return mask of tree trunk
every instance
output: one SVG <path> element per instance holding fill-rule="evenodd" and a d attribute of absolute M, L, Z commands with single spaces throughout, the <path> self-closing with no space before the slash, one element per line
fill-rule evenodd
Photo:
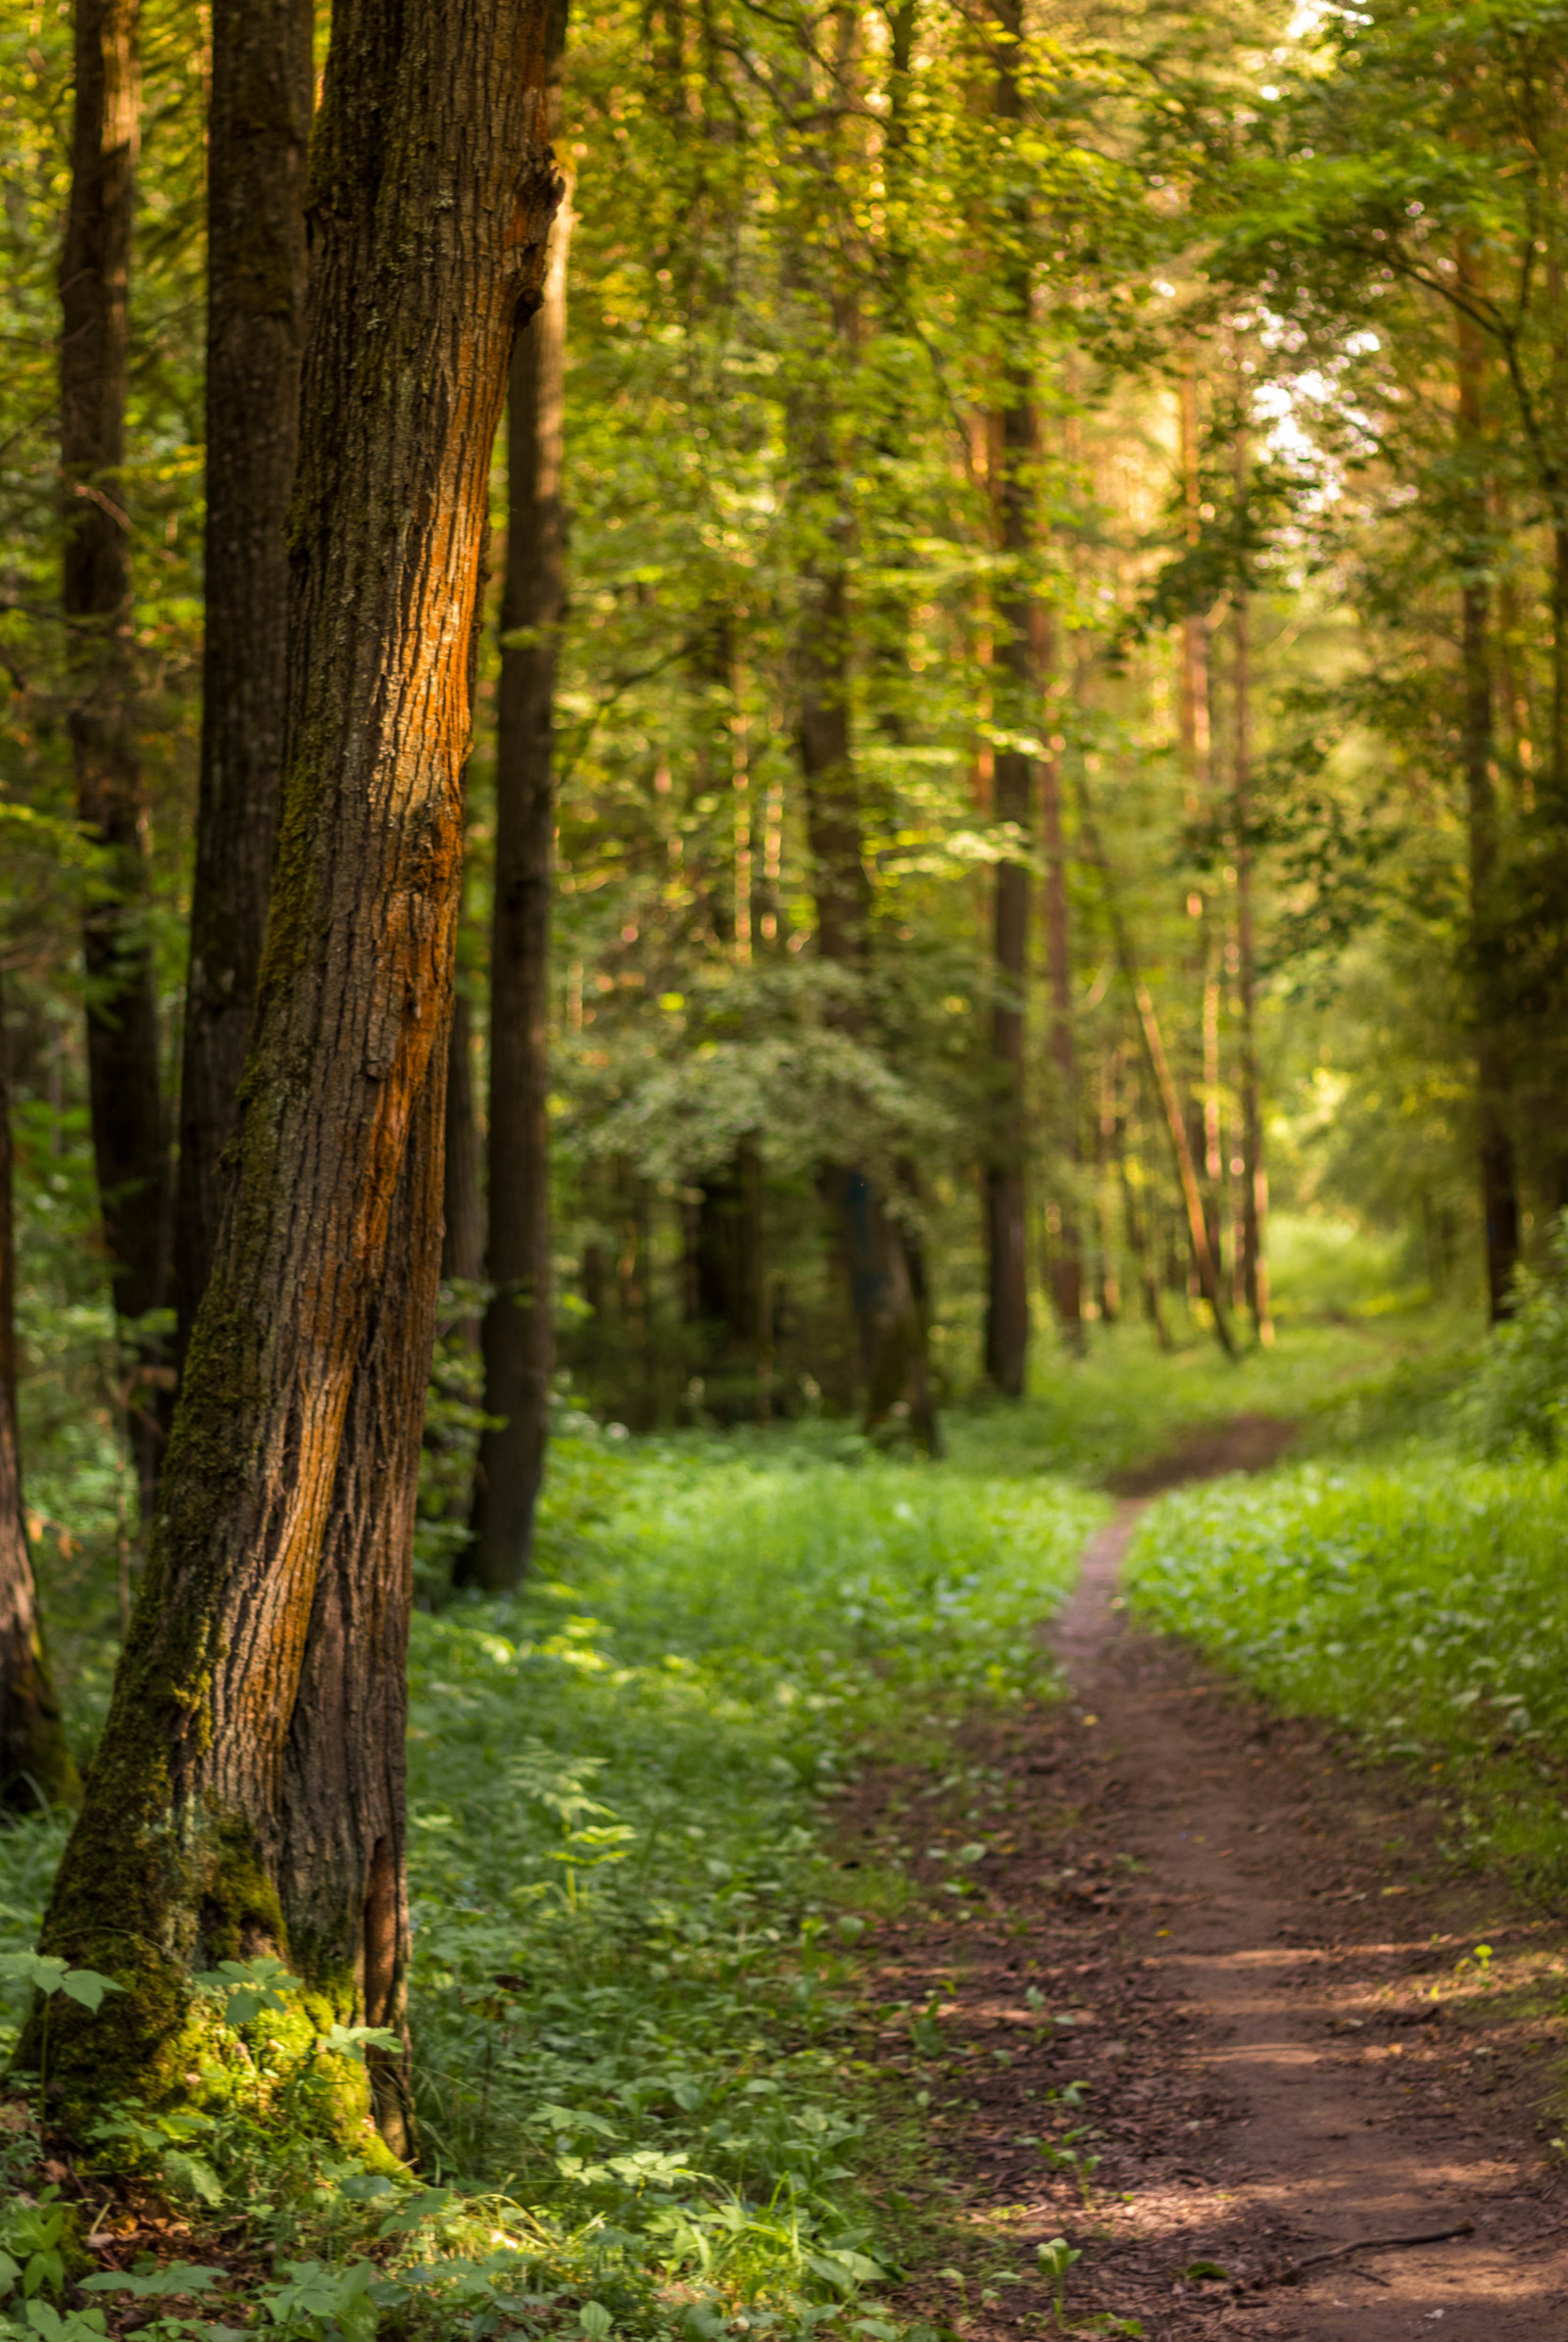
<path fill-rule="evenodd" d="M 1119 966 L 1135 1002 L 1148 1069 L 1166 1123 L 1186 1213 L 1193 1257 L 1202 1296 L 1210 1306 L 1216 1338 L 1228 1356 L 1236 1357 L 1234 1341 L 1225 1312 L 1217 1263 L 1210 1242 L 1200 1184 L 1176 1084 L 1164 1047 L 1153 1000 L 1142 977 L 1111 872 L 1084 790 L 1081 806 L 1083 840 L 1099 871 Z"/>
<path fill-rule="evenodd" d="M 470 1542 L 461 1559 L 458 1581 L 497 1592 L 518 1586 L 526 1572 L 547 1444 L 555 1343 L 551 1285 L 548 1097 L 549 943 L 554 831 L 554 692 L 565 590 L 561 481 L 569 207 L 564 204 L 555 229 L 545 300 L 536 319 L 519 333 L 512 358 L 508 436 L 509 519 L 503 604 L 491 985 L 487 1269 L 493 1291 L 484 1318 L 485 1411 L 494 1424 L 480 1436 Z M 552 122 L 558 115 L 566 21 L 564 0 L 548 0 Z"/>
<path fill-rule="evenodd" d="M 477 1286 L 484 1276 L 484 1205 L 480 1176 L 480 1153 L 472 1073 L 472 1025 L 467 996 L 460 983 L 455 991 L 446 1068 L 443 1193 L 443 1232 L 440 1259 L 440 1277 L 450 1284 Z M 477 1351 L 480 1342 L 480 1319 L 477 1313 L 462 1317 L 457 1328 L 466 1347 Z"/>
<path fill-rule="evenodd" d="M 63 596 L 70 678 L 70 730 L 78 817 L 104 851 L 104 865 L 83 921 L 90 1117 L 105 1242 L 126 1358 L 129 1422 L 145 1519 L 149 1515 L 167 1418 L 162 1344 L 139 1323 L 165 1302 L 169 1238 L 169 1167 L 161 1094 L 156 980 L 148 930 L 147 804 L 137 752 L 129 522 L 122 504 L 128 348 L 128 286 L 140 95 L 134 44 L 139 0 L 76 0 L 71 190 L 61 267 L 61 460 L 66 498 Z"/>
<path fill-rule="evenodd" d="M 1240 1031 L 1242 1133 L 1242 1177 L 1240 1255 L 1242 1293 L 1260 1345 L 1273 1344 L 1266 1249 L 1267 1187 L 1256 1035 L 1256 972 L 1250 811 L 1250 598 L 1244 585 L 1237 590 L 1232 618 L 1234 651 L 1232 801 L 1237 879 L 1237 976 Z M 1247 456 L 1244 442 L 1239 437 L 1236 463 L 1245 488 Z"/>
<path fill-rule="evenodd" d="M 281 779 L 286 698 L 288 561 L 285 529 L 296 456 L 306 276 L 305 175 L 313 92 L 313 0 L 214 0 L 208 168 L 208 323 L 205 629 L 201 760 L 183 1046 L 174 1260 L 179 1353 L 183 1358 L 216 1245 L 224 1186 L 222 1155 L 233 1130 L 238 1090 L 254 1011 Z"/>
<path fill-rule="evenodd" d="M 543 11 L 534 0 L 338 0 L 312 168 L 313 256 L 302 398 L 301 464 L 291 518 L 289 706 L 279 847 L 237 1139 L 235 1184 L 191 1342 L 145 1578 L 82 1812 L 55 1883 L 44 1942 L 125 1985 L 95 2018 L 51 2025 L 51 2065 L 74 2099 L 179 2090 L 190 1972 L 217 1957 L 291 1947 L 284 1912 L 285 1775 L 318 1586 L 341 1593 L 345 1471 L 361 1486 L 372 1449 L 401 1469 L 427 1368 L 434 1218 L 412 1251 L 392 1249 L 389 1226 L 414 1129 L 438 1116 L 461 879 L 461 788 L 471 715 L 471 663 L 492 448 L 519 307 L 537 299 L 557 187 L 543 131 Z M 376 1889 L 359 1909 L 353 1973 L 338 1944 L 318 1981 L 336 2006 L 383 1973 L 387 1916 L 401 1890 L 372 1866 Z M 408 1561 L 406 1509 L 373 1538 L 385 1621 L 396 1617 Z M 364 1397 L 383 1317 L 396 1331 L 396 1395 Z M 364 1746 L 354 1759 L 392 1782 L 395 1756 Z"/>
<path fill-rule="evenodd" d="M 984 1369 L 993 1387 L 1010 1398 L 1024 1394 L 1029 1334 L 1026 1189 L 1025 1026 L 1030 912 L 1030 875 L 1026 858 L 998 862 L 994 896 L 993 1126 L 986 1169 L 987 1297 Z M 1035 425 L 1032 398 L 1030 272 L 1027 256 L 1011 260 L 1003 293 L 1010 333 L 1001 423 L 1000 542 L 1004 586 L 998 599 L 1000 698 L 1006 732 L 1015 737 L 1033 730 L 1039 719 L 1030 591 L 1025 572 L 1033 550 Z M 997 750 L 994 771 L 993 818 L 1015 828 L 1025 855 L 1033 834 L 1033 759 L 1015 746 Z M 1023 115 L 1016 49 L 1022 28 L 1021 0 L 1001 0 L 996 109 L 1000 121 L 1016 123 Z M 1021 199 L 1009 207 L 1009 228 L 1020 238 L 1028 237 L 1028 209 Z"/>
<path fill-rule="evenodd" d="M 819 957 L 847 974 L 854 987 L 831 1013 L 846 1032 L 862 1031 L 866 1014 L 862 984 L 869 958 L 870 897 L 851 739 L 848 592 L 845 569 L 831 535 L 832 553 L 807 569 L 795 657 L 800 692 L 799 740 L 812 865 Z M 858 1334 L 867 1430 L 876 1430 L 902 1410 L 918 1443 L 933 1452 L 938 1437 L 930 1391 L 923 1282 L 912 1269 L 907 1244 L 879 1185 L 857 1165 L 829 1165 L 818 1180 Z M 809 475 L 820 491 L 832 475 L 828 452 L 816 442 Z"/>
<path fill-rule="evenodd" d="M 703 1331 L 704 1410 L 723 1423 L 766 1418 L 771 1406 L 764 1241 L 762 1157 L 758 1134 L 745 1134 L 727 1164 L 702 1178 L 692 1216 L 692 1316 Z"/>
<path fill-rule="evenodd" d="M 301 1973 L 329 1993 L 340 2022 L 405 2030 L 410 1938 L 405 1863 L 406 1656 L 413 1590 L 412 1559 L 423 1402 L 438 1302 L 445 1059 L 437 1049 L 417 1100 L 389 1223 L 387 1256 L 412 1266 L 373 1298 L 348 1406 L 300 1679 L 283 1756 L 281 1841 L 277 1872 L 290 1955 Z M 406 2158 L 414 2147 L 405 2043 L 402 2059 L 372 2051 L 369 2071 L 376 2118 L 389 2146 Z"/>
<path fill-rule="evenodd" d="M 1079 1159 L 1076 1047 L 1071 982 L 1071 935 L 1058 753 L 1054 746 L 1041 764 L 1041 813 L 1046 861 L 1044 902 L 1051 1010 L 1050 1046 L 1056 1086 L 1056 1148 L 1065 1172 L 1060 1241 L 1053 1264 L 1053 1293 L 1056 1313 L 1071 1349 L 1083 1349 L 1083 1270 L 1081 1241 L 1072 1183 Z"/>
<path fill-rule="evenodd" d="M 1468 468 L 1462 487 L 1469 521 L 1461 595 L 1462 738 L 1467 805 L 1472 972 L 1479 1163 L 1489 1312 L 1494 1324 L 1509 1313 L 1519 1250 L 1519 1208 L 1508 1112 L 1510 1078 L 1507 1047 L 1495 998 L 1504 920 L 1497 899 L 1497 821 L 1494 776 L 1494 707 L 1490 640 L 1489 536 L 1484 463 L 1484 340 L 1480 329 L 1462 313 L 1457 314 L 1457 431 L 1459 459 Z M 1460 242 L 1460 275 L 1473 280 L 1474 259 L 1467 241 Z"/>
<path fill-rule="evenodd" d="M 16 1814 L 80 1800 L 80 1782 L 69 1747 L 45 1651 L 36 1589 L 30 1561 L 22 1488 L 17 1405 L 18 1366 L 15 1327 L 16 1283 L 9 1038 L 3 1000 L 0 996 L 0 1811 Z"/>

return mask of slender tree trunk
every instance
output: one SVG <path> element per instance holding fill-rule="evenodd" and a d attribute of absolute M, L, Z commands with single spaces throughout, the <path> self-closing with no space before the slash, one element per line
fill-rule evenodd
<path fill-rule="evenodd" d="M 443 1235 L 439 1267 L 443 1281 L 476 1285 L 484 1275 L 484 1214 L 480 1176 L 480 1152 L 472 1071 L 473 1031 L 468 1000 L 460 983 L 455 990 L 446 1070 L 443 1194 Z M 478 1320 L 464 1320 L 475 1347 L 478 1341 Z"/>
<path fill-rule="evenodd" d="M 1021 1397 L 1025 1387 L 1029 1334 L 1026 1184 L 1025 1033 L 1031 884 L 1026 858 L 998 862 L 994 898 L 994 1000 L 991 1045 L 995 1096 L 993 1131 L 986 1168 L 987 1293 L 984 1365 L 988 1379 L 1004 1396 Z M 1000 698 L 1006 731 L 1015 738 L 1039 723 L 1039 679 L 1035 670 L 1032 597 L 1025 572 L 1033 551 L 1035 495 L 1031 470 L 1037 447 L 1030 359 L 1031 278 L 1026 246 L 1007 266 L 1003 296 L 1010 332 L 1001 415 L 1000 541 L 1004 586 L 998 600 Z M 995 754 L 993 805 L 995 821 L 1011 825 L 1026 855 L 1033 838 L 1033 758 L 1014 746 Z M 1021 0 L 1000 0 L 996 111 L 1000 121 L 1016 123 L 1023 116 L 1016 48 L 1022 32 Z M 1027 207 L 1021 200 L 1010 206 L 1009 229 L 1024 244 L 1029 227 Z"/>
<path fill-rule="evenodd" d="M 1250 838 L 1250 599 L 1245 587 L 1238 589 L 1232 617 L 1235 663 L 1233 698 L 1233 811 L 1237 880 L 1237 926 L 1242 1126 L 1241 1276 L 1243 1295 L 1260 1345 L 1271 1346 L 1275 1336 L 1270 1308 L 1266 1248 L 1267 1186 L 1256 1034 L 1256 972 L 1252 855 Z M 1239 439 L 1237 462 L 1245 484 L 1246 449 Z"/>
<path fill-rule="evenodd" d="M 1237 1354 L 1225 1310 L 1217 1263 L 1210 1244 L 1201 1187 L 1176 1083 L 1170 1067 L 1152 998 L 1142 977 L 1110 868 L 1084 791 L 1081 802 L 1081 835 L 1100 874 L 1119 966 L 1135 1001 L 1149 1072 L 1165 1119 L 1182 1195 L 1200 1289 L 1211 1310 L 1216 1338 L 1229 1357 Z"/>
<path fill-rule="evenodd" d="M 1062 1207 L 1062 1235 L 1053 1262 L 1053 1292 L 1056 1313 L 1071 1348 L 1083 1347 L 1083 1278 L 1081 1245 L 1072 1183 L 1080 1155 L 1075 1027 L 1073 1017 L 1070 917 L 1058 754 L 1054 748 L 1041 764 L 1041 820 L 1046 864 L 1044 898 L 1048 976 L 1051 1003 L 1050 1047 L 1055 1085 L 1056 1149 L 1064 1167 L 1067 1198 Z"/>
<path fill-rule="evenodd" d="M 217 1242 L 224 1186 L 221 1156 L 234 1128 L 238 1089 L 254 1011 L 281 779 L 286 698 L 288 561 L 285 528 L 296 459 L 306 274 L 305 177 L 313 90 L 313 0 L 213 0 L 208 170 L 207 493 L 202 743 L 179 1116 L 179 1157 L 174 1260 L 179 1353 L 183 1359 Z"/>
<path fill-rule="evenodd" d="M 1497 901 L 1497 819 L 1494 776 L 1494 702 L 1490 638 L 1489 537 L 1484 465 L 1485 344 L 1480 330 L 1461 313 L 1457 318 L 1457 431 L 1460 460 L 1468 467 L 1463 490 L 1468 522 L 1460 599 L 1464 773 L 1466 787 L 1479 1162 L 1489 1313 L 1494 1324 L 1509 1312 L 1519 1249 L 1519 1208 L 1508 1112 L 1510 1085 L 1508 1051 L 1495 998 L 1502 916 Z M 1467 242 L 1460 243 L 1460 272 L 1473 276 L 1474 257 Z"/>
<path fill-rule="evenodd" d="M 14 1814 L 80 1800 L 80 1782 L 70 1751 L 46 1655 L 23 1501 L 17 1399 L 16 1289 L 9 1035 L 3 998 L 0 994 L 0 1811 Z"/>
<path fill-rule="evenodd" d="M 770 1367 L 763 1212 L 763 1164 L 759 1133 L 744 1134 L 730 1161 L 699 1182 L 699 1199 L 692 1212 L 693 1316 L 704 1331 L 703 1372 L 706 1410 L 723 1422 L 765 1418 L 770 1409 Z"/>
<path fill-rule="evenodd" d="M 865 1009 L 861 985 L 869 957 L 870 898 L 851 740 L 848 596 L 843 561 L 831 560 L 808 568 L 795 653 L 800 695 L 800 748 L 813 873 L 819 955 L 851 978 L 855 987 L 835 1013 L 846 1031 L 863 1030 Z M 923 1285 L 911 1267 L 907 1243 L 878 1183 L 856 1165 L 830 1165 L 819 1178 L 858 1336 L 867 1429 L 878 1429 L 902 1407 L 919 1445 L 934 1451 L 938 1436 L 930 1391 Z M 819 449 L 815 476 L 824 477 L 824 463 Z"/>
<path fill-rule="evenodd" d="M 190 1971 L 219 1957 L 291 1947 L 284 1910 L 285 1765 L 318 1586 L 339 1587 L 344 1473 L 367 1477 L 366 1447 L 403 1458 L 427 1371 L 434 1212 L 411 1251 L 391 1249 L 393 1204 L 421 1114 L 438 1130 L 461 879 L 462 782 L 471 718 L 471 664 L 492 449 L 518 309 L 537 300 L 557 187 L 545 139 L 542 9 L 532 0 L 338 0 L 313 162 L 313 252 L 292 548 L 286 779 L 257 1016 L 243 1088 L 235 1182 L 191 1343 L 141 1595 L 79 1821 L 55 1882 L 44 1942 L 126 1986 L 96 2018 L 51 2025 L 50 2063 L 75 2104 L 131 2091 L 179 2092 Z M 358 1910 L 353 1969 L 338 1950 L 315 1983 L 339 2007 L 385 1971 L 372 1936 L 402 1890 L 379 1882 Z M 407 1514 L 374 1540 L 387 1619 L 396 1613 L 407 1564 Z M 385 1317 L 400 1395 L 356 1408 Z M 366 1746 L 356 1755 L 389 1781 L 394 1758 Z M 340 1731 L 380 1730 L 357 1709 Z"/>
<path fill-rule="evenodd" d="M 517 1586 L 526 1572 L 548 1439 L 550 1395 L 555 1357 L 549 1179 L 549 951 L 554 833 L 554 693 L 565 594 L 562 488 L 565 310 L 570 213 L 564 203 L 556 222 L 544 305 L 518 335 L 512 359 L 508 433 L 509 507 L 497 756 L 497 821 L 492 940 L 488 1155 L 488 1274 L 493 1289 L 483 1326 L 486 1428 L 477 1456 L 471 1540 L 462 1559 L 458 1580 L 495 1592 Z M 558 119 L 566 23 L 565 0 L 549 0 L 552 122 Z"/>
<path fill-rule="evenodd" d="M 105 1241 L 126 1358 L 132 1443 L 145 1517 L 150 1511 L 167 1415 L 162 1345 L 137 1323 L 165 1304 L 169 1244 L 169 1164 L 161 1094 L 156 980 L 148 927 L 147 804 L 138 756 L 128 517 L 123 507 L 128 347 L 128 285 L 140 94 L 134 43 L 139 0 L 76 0 L 71 190 L 61 267 L 61 457 L 66 498 L 63 596 L 70 672 L 70 729 L 78 816 L 105 851 L 102 880 L 88 901 L 83 930 L 91 1129 Z"/>

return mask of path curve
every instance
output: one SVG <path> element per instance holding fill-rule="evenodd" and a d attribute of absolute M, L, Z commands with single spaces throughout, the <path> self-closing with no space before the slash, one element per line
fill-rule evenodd
<path fill-rule="evenodd" d="M 969 2096 L 936 2103 L 930 2124 L 952 2200 L 992 2251 L 1006 2242 L 1026 2282 L 978 2306 L 916 2280 L 908 2306 L 962 2322 L 964 2336 L 1017 2342 L 1019 2314 L 1045 2309 L 1028 2275 L 1036 2244 L 1062 2233 L 1083 2253 L 1068 2294 L 1074 2312 L 1140 2318 L 1148 2342 L 1251 2334 L 1313 2342 L 1568 2342 L 1568 2200 L 1562 2180 L 1564 2021 L 1564 1931 L 1442 1861 L 1436 1809 L 1404 1775 L 1353 1768 L 1317 1727 L 1284 1721 L 1172 1640 L 1134 1627 L 1118 1592 L 1123 1556 L 1150 1495 L 1140 1492 L 1089 1542 L 1078 1586 L 1052 1631 L 1070 1697 L 1014 1719 L 975 1719 L 966 1737 L 970 1771 L 922 1826 L 927 1836 L 973 1837 L 988 1811 L 1013 1817 L 981 1866 L 986 1903 L 941 1911 L 952 1854 L 932 1843 L 911 1864 L 933 1900 L 922 1918 L 883 1928 L 883 1992 L 930 1999 Z M 1146 1474 L 1140 1489 L 1273 1460 L 1289 1432 L 1251 1418 Z M 868 1840 L 907 1843 L 919 1790 L 887 1776 L 866 1783 L 856 1820 Z M 1088 2123 L 1075 2151 L 1098 2155 L 1086 2202 L 1074 2198 L 1068 2125 Z M 1425 2235 L 1467 2222 L 1470 2231 L 1438 2244 L 1372 2248 L 1372 2240 Z M 1060 2093 L 1073 2080 L 1089 2085 L 1083 2112 L 1070 2111 Z M 1358 2250 L 1281 2281 L 1294 2267 L 1358 2243 Z"/>

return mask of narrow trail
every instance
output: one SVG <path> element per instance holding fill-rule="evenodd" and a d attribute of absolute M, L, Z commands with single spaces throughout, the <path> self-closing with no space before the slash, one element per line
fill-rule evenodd
<path fill-rule="evenodd" d="M 1174 1642 L 1132 1627 L 1117 1592 L 1121 1560 L 1149 1494 L 1126 1498 L 1086 1552 L 1081 1582 L 1052 1635 L 1071 1686 L 1066 1706 L 974 1731 L 970 1761 L 1006 1782 L 1011 1830 L 978 1869 L 986 1900 L 974 1917 L 888 1929 L 887 1989 L 935 1995 L 966 2095 L 934 2116 L 954 2204 L 1026 2274 L 1038 2241 L 1064 2233 L 1084 2254 L 1069 2282 L 1069 2310 L 1139 2318 L 1151 2342 L 1251 2333 L 1317 2342 L 1393 2342 L 1423 2334 L 1462 2342 L 1568 2342 L 1568 2196 L 1559 2177 L 1564 1994 L 1563 1930 L 1517 1907 L 1496 1881 L 1455 1876 L 1440 1856 L 1434 1802 L 1402 1774 L 1353 1769 L 1319 1729 L 1282 1721 Z M 1251 1421 L 1166 1468 L 1163 1482 L 1270 1461 L 1289 1434 Z M 1041 2303 L 1035 2284 L 998 2290 L 965 2331 L 1000 2335 Z M 1100 2157 L 1081 2196 L 1061 2155 Z M 1049 2095 L 1073 2080 L 1090 2084 L 1079 2111 Z M 1373 2240 L 1428 2236 L 1468 2223 L 1470 2232 L 1416 2246 Z M 868 1804 L 860 1823 L 875 1838 L 888 1825 Z M 931 1847 L 927 1875 L 942 1879 L 941 1848 Z M 1030 2010 L 1030 1983 L 1057 2023 Z M 976 1806 L 948 1832 L 976 1830 Z M 1300 2267 L 1356 2243 L 1367 2249 Z"/>

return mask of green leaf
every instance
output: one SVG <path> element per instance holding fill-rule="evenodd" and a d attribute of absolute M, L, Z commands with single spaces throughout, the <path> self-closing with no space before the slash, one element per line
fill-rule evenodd
<path fill-rule="evenodd" d="M 68 1970 L 60 1979 L 60 1989 L 70 1998 L 93 2013 L 97 2012 L 107 1994 L 120 1992 L 125 1989 L 109 1977 L 90 1970 Z"/>
<path fill-rule="evenodd" d="M 100 2292 L 126 2292 L 136 2299 L 161 2298 L 197 2294 L 206 2291 L 225 2273 L 221 2269 L 176 2262 L 142 2275 L 104 2270 L 80 2281 L 82 2290 Z"/>
<path fill-rule="evenodd" d="M 209 2163 L 183 2149 L 172 2147 L 165 2150 L 161 2161 L 164 2174 L 172 2184 L 182 2187 L 210 2206 L 217 2207 L 222 2203 L 224 2194 L 222 2183 Z"/>
<path fill-rule="evenodd" d="M 580 2306 L 578 2316 L 580 2327 L 590 2338 L 590 2342 L 606 2342 L 612 2329 L 613 2321 L 611 2312 L 603 2305 L 596 2301 L 590 2301 Z"/>

